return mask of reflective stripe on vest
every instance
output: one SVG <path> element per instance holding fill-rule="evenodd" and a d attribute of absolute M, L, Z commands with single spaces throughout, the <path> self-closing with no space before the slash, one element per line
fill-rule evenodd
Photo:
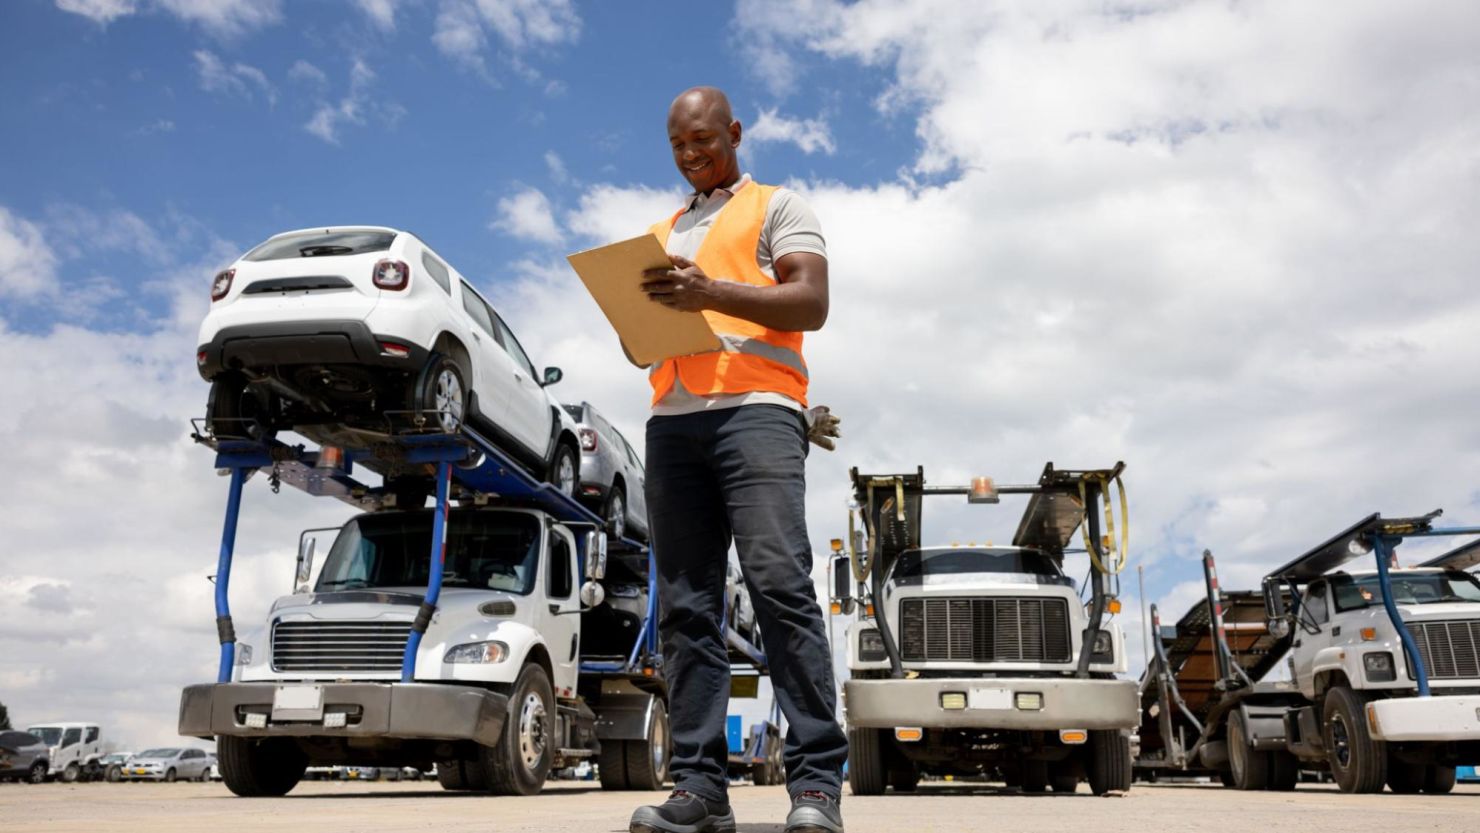
<path fill-rule="evenodd" d="M 721 350 L 664 360 L 649 370 L 655 405 L 672 389 L 676 379 L 681 380 L 686 390 L 697 395 L 721 395 L 763 391 L 784 394 L 806 407 L 808 373 L 802 354 L 802 333 L 769 329 L 757 323 L 706 310 L 702 314 L 723 343 Z M 774 286 L 777 282 L 762 271 L 755 258 L 769 202 L 778 187 L 751 183 L 734 194 L 719 212 L 692 260 L 712 279 L 727 280 L 761 286 Z M 685 211 L 681 210 L 665 221 L 653 225 L 650 230 L 666 248 L 671 228 Z"/>

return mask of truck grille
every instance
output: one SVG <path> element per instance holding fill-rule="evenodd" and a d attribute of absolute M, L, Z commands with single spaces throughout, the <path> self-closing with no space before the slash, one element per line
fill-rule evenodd
<path fill-rule="evenodd" d="M 1407 623 L 1419 647 L 1419 652 L 1429 676 L 1436 679 L 1463 679 L 1480 677 L 1480 620 L 1438 622 Z"/>
<path fill-rule="evenodd" d="M 273 628 L 272 645 L 272 668 L 276 671 L 395 671 L 400 669 L 410 630 L 410 622 L 312 622 L 277 622 Z"/>
<path fill-rule="evenodd" d="M 905 661 L 1040 662 L 1066 662 L 1072 657 L 1067 603 L 1064 599 L 977 597 L 973 598 L 906 599 L 901 602 L 901 658 Z"/>

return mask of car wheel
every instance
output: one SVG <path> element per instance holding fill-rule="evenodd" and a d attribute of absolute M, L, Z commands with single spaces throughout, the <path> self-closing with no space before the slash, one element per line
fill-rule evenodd
<path fill-rule="evenodd" d="M 177 773 L 175 769 L 171 768 L 165 773 L 164 780 L 167 783 L 174 783 L 177 779 Z"/>
<path fill-rule="evenodd" d="M 65 783 L 73 783 L 79 780 L 81 772 L 79 767 L 75 762 L 67 765 L 64 769 L 62 775 L 62 781 Z"/>
<path fill-rule="evenodd" d="M 579 466 L 574 448 L 562 441 L 556 447 L 555 455 L 551 462 L 548 481 L 552 485 L 563 494 L 575 497 L 578 489 L 579 477 Z"/>
<path fill-rule="evenodd" d="M 43 761 L 36 761 L 31 766 L 28 771 L 27 779 L 29 783 L 36 784 L 40 784 L 45 782 L 48 772 L 48 765 Z"/>
<path fill-rule="evenodd" d="M 270 408 L 249 385 L 244 375 L 234 372 L 220 374 L 212 383 L 207 404 L 207 420 L 210 433 L 218 439 L 229 439 L 266 441 L 272 438 L 276 432 L 271 424 Z"/>
<path fill-rule="evenodd" d="M 452 433 L 465 423 L 468 413 L 469 390 L 467 382 L 468 375 L 450 355 L 434 354 L 423 371 L 418 386 L 417 406 L 420 411 L 431 413 L 437 428 L 444 433 Z"/>
<path fill-rule="evenodd" d="M 117 765 L 111 765 L 106 771 L 105 780 L 114 783 L 121 781 L 121 768 Z"/>
<path fill-rule="evenodd" d="M 603 515 L 607 525 L 608 534 L 614 539 L 622 539 L 626 533 L 626 516 L 627 508 L 625 495 L 621 486 L 614 484 L 610 490 L 607 499 Z"/>

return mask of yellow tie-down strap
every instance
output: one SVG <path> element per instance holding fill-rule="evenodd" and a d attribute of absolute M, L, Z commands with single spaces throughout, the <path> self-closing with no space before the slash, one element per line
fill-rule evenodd
<path fill-rule="evenodd" d="M 1120 475 L 1111 476 L 1110 472 L 1089 472 L 1080 479 L 1079 486 L 1080 503 L 1085 507 L 1086 521 L 1081 528 L 1086 549 L 1095 569 L 1104 574 L 1119 574 L 1129 561 L 1129 522 L 1127 494 Z M 1097 482 L 1103 503 L 1104 529 L 1098 546 L 1094 546 L 1089 534 L 1088 514 L 1097 508 L 1088 504 L 1087 485 Z M 1112 481 L 1118 494 L 1120 521 L 1120 536 L 1117 542 L 1115 517 L 1110 491 Z M 1106 553 L 1107 558 L 1101 561 L 1100 552 Z"/>

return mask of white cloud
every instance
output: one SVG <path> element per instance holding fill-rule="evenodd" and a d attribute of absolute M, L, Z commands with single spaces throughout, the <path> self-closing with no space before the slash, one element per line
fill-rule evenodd
<path fill-rule="evenodd" d="M 175 123 L 171 120 L 161 118 L 139 128 L 133 132 L 137 135 L 144 136 L 162 133 L 169 133 L 174 131 L 176 127 Z"/>
<path fill-rule="evenodd" d="M 836 148 L 828 123 L 822 118 L 798 119 L 779 114 L 776 109 L 761 109 L 755 122 L 744 130 L 744 138 L 760 143 L 775 142 L 792 143 L 808 155 L 820 151 L 828 155 L 834 154 Z"/>
<path fill-rule="evenodd" d="M 355 5 L 359 7 L 363 13 L 367 15 L 376 26 L 386 31 L 393 31 L 395 27 L 395 8 L 398 4 L 398 0 L 354 0 Z"/>
<path fill-rule="evenodd" d="M 56 0 L 57 9 L 87 17 L 102 25 L 106 25 L 115 19 L 136 13 L 138 4 L 135 0 Z"/>
<path fill-rule="evenodd" d="M 543 155 L 549 175 L 554 182 L 561 185 L 568 184 L 573 181 L 561 157 L 554 150 L 549 150 Z"/>
<path fill-rule="evenodd" d="M 367 64 L 357 58 L 351 68 L 348 92 L 338 102 L 322 102 L 304 127 L 308 132 L 331 144 L 339 144 L 340 132 L 345 125 L 363 126 L 373 123 L 381 126 L 394 127 L 405 116 L 405 109 L 397 103 L 374 96 L 371 88 L 376 75 Z"/>
<path fill-rule="evenodd" d="M 561 242 L 563 236 L 553 213 L 550 202 L 543 192 L 534 188 L 525 188 L 510 197 L 501 198 L 498 203 L 498 216 L 489 224 L 492 228 L 518 238 L 551 244 Z"/>
<path fill-rule="evenodd" d="M 437 12 L 433 42 L 444 55 L 492 81 L 484 55 L 491 34 L 509 54 L 505 57 L 512 70 L 532 83 L 541 81 L 540 74 L 519 57 L 519 53 L 575 41 L 580 34 L 581 20 L 570 0 L 441 0 Z M 546 84 L 546 93 L 560 89 L 557 82 L 556 88 Z"/>
<path fill-rule="evenodd" d="M 57 257 L 38 225 L 13 213 L 6 207 L 0 205 L 0 297 L 7 296 L 18 299 L 32 299 L 55 294 Z"/>
<path fill-rule="evenodd" d="M 593 244 L 607 243 L 641 234 L 655 221 L 669 216 L 680 207 L 684 192 L 676 188 L 660 189 L 637 185 L 629 186 L 599 184 L 583 191 L 578 209 L 567 214 L 565 220 L 567 227 Z M 666 151 L 666 146 L 659 145 L 659 151 Z"/>
<path fill-rule="evenodd" d="M 197 25 L 212 35 L 224 38 L 233 38 L 282 21 L 281 0 L 151 0 L 146 4 L 136 0 L 56 0 L 57 9 L 83 16 L 105 25 L 115 20 L 146 10 L 167 13 L 188 24 Z"/>
<path fill-rule="evenodd" d="M 242 96 L 252 101 L 255 93 L 263 96 L 270 106 L 275 106 L 277 98 L 276 89 L 260 69 L 240 62 L 228 65 L 212 52 L 201 49 L 192 53 L 196 64 L 197 78 L 201 88 L 208 92 Z"/>
<path fill-rule="evenodd" d="M 295 82 L 305 84 L 317 89 L 325 88 L 328 84 L 328 77 L 319 67 L 303 59 L 298 59 L 290 68 L 288 74 L 289 79 Z"/>

